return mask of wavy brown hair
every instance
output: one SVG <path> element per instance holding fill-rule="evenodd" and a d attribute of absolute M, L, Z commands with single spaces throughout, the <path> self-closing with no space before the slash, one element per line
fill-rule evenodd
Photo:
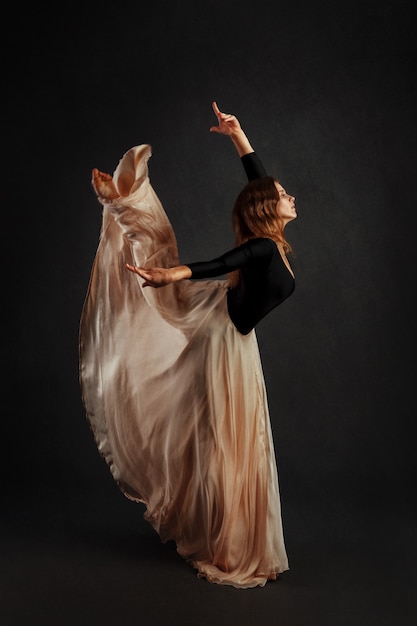
<path fill-rule="evenodd" d="M 242 190 L 236 200 L 232 214 L 233 226 L 236 237 L 236 246 L 240 245 L 250 239 L 256 237 L 267 237 L 281 244 L 286 254 L 292 252 L 291 246 L 284 236 L 284 222 L 278 217 L 276 208 L 280 197 L 276 184 L 277 180 L 272 177 L 262 177 L 249 182 Z M 239 280 L 240 271 L 231 272 L 229 279 L 233 287 Z"/>

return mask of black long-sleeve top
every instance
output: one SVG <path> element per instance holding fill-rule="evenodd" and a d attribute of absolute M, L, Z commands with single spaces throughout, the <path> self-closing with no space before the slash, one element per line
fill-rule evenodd
<path fill-rule="evenodd" d="M 268 238 L 254 238 L 212 260 L 186 264 L 191 270 L 193 279 L 221 276 L 238 269 L 240 270 L 240 280 L 236 286 L 228 290 L 227 297 L 228 310 L 230 318 L 240 333 L 246 335 L 255 327 L 258 322 L 293 293 L 295 286 L 295 282 L 281 255 L 275 242 Z M 266 172 L 257 154 L 253 152 L 243 156 L 241 160 L 249 181 L 266 176 Z"/>

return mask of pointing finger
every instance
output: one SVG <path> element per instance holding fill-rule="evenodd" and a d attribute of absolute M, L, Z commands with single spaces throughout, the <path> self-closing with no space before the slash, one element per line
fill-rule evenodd
<path fill-rule="evenodd" d="M 212 103 L 212 107 L 215 114 L 217 117 L 221 113 L 216 102 L 214 100 Z"/>

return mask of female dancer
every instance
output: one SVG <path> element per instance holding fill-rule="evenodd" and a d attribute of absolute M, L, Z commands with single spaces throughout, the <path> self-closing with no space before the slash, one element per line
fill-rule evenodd
<path fill-rule="evenodd" d="M 146 505 L 145 517 L 164 540 L 175 540 L 179 554 L 211 582 L 242 588 L 261 586 L 288 568 L 282 529 L 277 470 L 264 381 L 254 326 L 294 291 L 294 276 L 286 254 L 292 250 L 284 236 L 285 225 L 296 217 L 294 197 L 288 195 L 280 183 L 267 175 L 235 116 L 223 113 L 212 103 L 219 124 L 209 130 L 231 137 L 250 181 L 239 195 L 232 214 L 237 246 L 217 259 L 180 265 L 173 229 L 150 183 L 147 166 L 151 151 L 147 144 L 131 148 L 120 161 L 112 177 L 94 168 L 91 182 L 104 209 L 100 241 L 81 318 L 80 335 L 80 377 L 84 406 L 99 449 L 124 495 Z M 228 274 L 227 280 L 213 278 Z"/>

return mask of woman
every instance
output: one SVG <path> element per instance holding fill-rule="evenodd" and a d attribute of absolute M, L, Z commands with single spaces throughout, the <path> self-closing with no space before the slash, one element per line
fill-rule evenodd
<path fill-rule="evenodd" d="M 124 495 L 146 505 L 145 517 L 164 540 L 175 540 L 179 554 L 197 568 L 198 574 L 211 582 L 243 588 L 262 586 L 288 568 L 282 529 L 277 471 L 264 381 L 254 327 L 257 322 L 292 293 L 295 279 L 286 255 L 291 249 L 284 236 L 285 225 L 296 217 L 294 198 L 266 173 L 235 116 L 223 114 L 213 102 L 218 124 L 209 130 L 231 137 L 250 181 L 236 200 L 233 216 L 237 247 L 212 261 L 180 264 L 174 232 L 148 178 L 147 162 L 151 154 L 148 144 L 130 149 L 119 162 L 113 176 L 93 169 L 92 185 L 104 207 L 102 231 L 81 320 L 80 335 L 80 379 L 84 403 L 97 445 Z M 228 273 L 228 280 L 212 278 Z M 126 267 L 133 275 L 130 281 L 126 276 Z"/>

